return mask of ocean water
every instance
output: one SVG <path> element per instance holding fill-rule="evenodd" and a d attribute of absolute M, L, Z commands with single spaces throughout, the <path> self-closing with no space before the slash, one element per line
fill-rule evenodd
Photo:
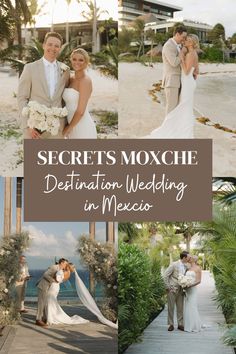
<path fill-rule="evenodd" d="M 62 283 L 60 287 L 60 291 L 58 297 L 61 300 L 69 300 L 78 298 L 78 297 L 75 286 L 75 279 L 74 274 L 72 274 L 69 280 L 64 283 Z M 38 289 L 36 285 L 37 282 L 41 277 L 45 271 L 46 270 L 29 270 L 30 275 L 32 276 L 28 282 L 27 281 L 26 296 L 26 300 L 37 298 L 37 289 Z M 80 277 L 88 289 L 89 289 L 89 272 L 86 270 L 77 270 L 78 273 Z M 97 284 L 96 288 L 96 292 L 95 294 L 96 298 L 103 297 L 104 293 L 103 287 L 101 284 Z"/>

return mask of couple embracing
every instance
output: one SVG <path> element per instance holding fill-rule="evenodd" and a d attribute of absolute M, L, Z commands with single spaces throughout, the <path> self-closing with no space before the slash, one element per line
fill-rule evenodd
<path fill-rule="evenodd" d="M 165 44 L 162 51 L 163 67 L 163 76 L 162 85 L 165 91 L 166 101 L 166 116 L 161 126 L 154 130 L 147 136 L 144 138 L 159 139 L 163 138 L 172 139 L 194 138 L 194 123 L 193 102 L 197 76 L 199 72 L 198 58 L 199 42 L 197 35 L 193 34 L 188 34 L 185 26 L 180 25 L 175 28 L 173 37 L 168 40 Z"/>
<path fill-rule="evenodd" d="M 182 252 L 178 261 L 172 263 L 166 270 L 163 277 L 167 291 L 168 307 L 168 331 L 174 331 L 174 311 L 176 305 L 177 315 L 178 329 L 182 331 L 191 332 L 199 332 L 203 326 L 202 326 L 198 311 L 197 298 L 197 285 L 201 283 L 201 269 L 197 263 L 198 256 L 192 256 L 186 252 Z"/>
<path fill-rule="evenodd" d="M 64 258 L 60 258 L 58 263 L 51 266 L 44 272 L 41 278 L 36 284 L 38 288 L 38 306 L 36 318 L 36 325 L 46 328 L 49 325 L 65 324 L 69 325 L 84 324 L 89 322 L 89 321 L 77 315 L 70 316 L 66 314 L 59 304 L 57 299 L 60 289 L 61 284 L 70 279 L 72 272 L 75 276 L 75 286 L 78 296 L 85 307 L 97 317 L 100 322 L 113 328 L 117 329 L 117 324 L 110 321 L 103 316 L 92 296 L 79 276 L 74 265 Z"/>
<path fill-rule="evenodd" d="M 18 94 L 18 103 L 20 114 L 21 125 L 23 129 L 24 138 L 33 139 L 70 138 L 74 139 L 87 138 L 97 138 L 96 127 L 88 111 L 87 107 L 92 91 L 92 82 L 86 71 L 89 64 L 89 55 L 84 49 L 80 48 L 76 49 L 72 52 L 70 57 L 71 65 L 74 71 L 74 76 L 71 76 L 70 69 L 67 65 L 56 60 L 60 52 L 63 41 L 61 35 L 55 32 L 50 32 L 46 34 L 43 45 L 44 56 L 39 60 L 25 65 L 19 81 Z M 44 128 L 51 124 L 55 126 L 51 130 Z M 38 130 L 38 126 L 45 127 Z M 43 116 L 45 121 L 41 122 Z M 62 110 L 64 104 L 66 108 Z M 29 114 L 31 108 L 31 116 Z M 55 124 L 55 116 L 57 117 Z"/>

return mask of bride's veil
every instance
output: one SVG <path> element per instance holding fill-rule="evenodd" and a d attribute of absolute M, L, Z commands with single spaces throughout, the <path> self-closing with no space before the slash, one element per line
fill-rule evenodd
<path fill-rule="evenodd" d="M 79 297 L 84 306 L 97 317 L 100 322 L 113 328 L 117 329 L 118 325 L 112 322 L 105 318 L 99 309 L 90 293 L 86 287 L 76 271 L 75 272 L 75 280 L 76 290 Z"/>

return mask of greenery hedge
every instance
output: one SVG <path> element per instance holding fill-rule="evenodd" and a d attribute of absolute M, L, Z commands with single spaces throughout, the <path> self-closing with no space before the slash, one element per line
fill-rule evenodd
<path fill-rule="evenodd" d="M 119 353 L 123 353 L 126 348 L 132 343 L 136 341 L 149 322 L 163 309 L 164 303 L 164 298 L 165 290 L 160 271 L 160 264 L 157 262 L 151 262 L 150 258 L 144 251 L 139 249 L 138 246 L 124 243 L 121 243 L 119 247 L 118 281 L 119 287 L 118 293 L 119 303 L 119 309 L 118 313 L 119 321 Z"/>

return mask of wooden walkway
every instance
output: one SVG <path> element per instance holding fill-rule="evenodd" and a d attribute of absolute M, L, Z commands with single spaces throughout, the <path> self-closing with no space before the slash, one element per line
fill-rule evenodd
<path fill-rule="evenodd" d="M 35 325 L 35 308 L 31 308 L 28 313 L 24 315 L 20 324 L 15 326 L 5 328 L 2 337 L 0 337 L 0 354 L 44 354 L 65 353 L 72 354 L 76 353 L 93 354 L 113 354 L 118 352 L 117 345 L 117 331 L 109 327 L 102 324 L 82 306 L 73 306 L 67 305 L 62 308 L 70 315 L 78 314 L 78 315 L 92 321 L 87 324 L 77 325 L 57 325 L 44 329 Z"/>
<path fill-rule="evenodd" d="M 131 345 L 125 352 L 127 354 L 182 354 L 186 353 L 191 354 L 233 354 L 233 349 L 222 344 L 221 338 L 224 331 L 223 325 L 224 323 L 224 318 L 221 312 L 217 307 L 215 302 L 211 299 L 215 291 L 215 286 L 213 277 L 206 270 L 203 274 L 202 282 L 198 287 L 198 307 L 202 322 L 208 328 L 204 328 L 200 333 L 189 333 L 176 330 L 172 332 L 167 332 L 167 310 L 165 309 L 146 329 L 142 337 L 142 342 Z"/>

